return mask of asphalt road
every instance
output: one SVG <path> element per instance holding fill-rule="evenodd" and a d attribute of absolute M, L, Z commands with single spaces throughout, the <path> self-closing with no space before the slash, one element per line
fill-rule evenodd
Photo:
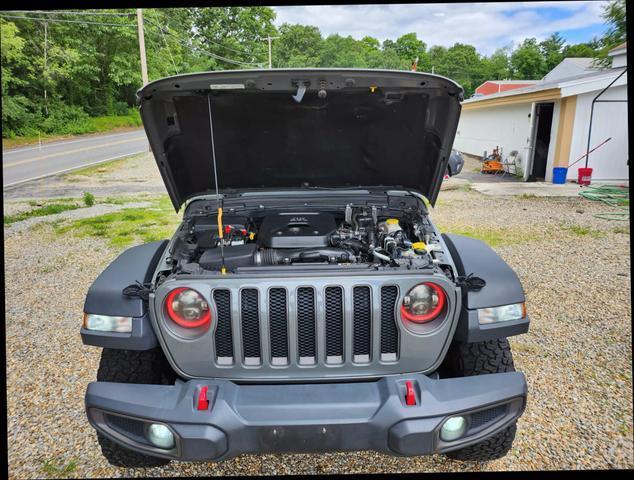
<path fill-rule="evenodd" d="M 26 181 L 87 166 L 98 163 L 148 151 L 149 145 L 144 131 L 140 129 L 126 132 L 101 135 L 93 135 L 66 140 L 7 150 L 3 150 L 3 188 Z"/>

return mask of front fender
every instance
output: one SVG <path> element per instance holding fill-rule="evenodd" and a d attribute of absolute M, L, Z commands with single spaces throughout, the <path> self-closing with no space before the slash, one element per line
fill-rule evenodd
<path fill-rule="evenodd" d="M 84 344 L 109 348 L 136 350 L 146 350 L 156 347 L 158 343 L 150 322 L 147 302 L 142 299 L 124 296 L 122 292 L 125 287 L 136 282 L 146 283 L 151 281 L 156 266 L 168 243 L 167 239 L 133 247 L 126 250 L 109 265 L 97 278 L 88 290 L 84 306 L 84 312 L 103 315 L 133 317 L 132 333 L 101 332 L 82 328 L 80 333 Z"/>
<path fill-rule="evenodd" d="M 525 294 L 519 279 L 516 274 L 502 258 L 484 242 L 464 236 L 452 234 L 443 234 L 442 236 L 453 259 L 458 274 L 462 276 L 472 274 L 485 280 L 486 286 L 478 291 L 463 289 L 462 308 L 454 339 L 465 342 L 477 342 L 501 338 L 528 332 L 529 318 L 496 324 L 480 325 L 478 321 L 477 309 L 525 302 Z"/>

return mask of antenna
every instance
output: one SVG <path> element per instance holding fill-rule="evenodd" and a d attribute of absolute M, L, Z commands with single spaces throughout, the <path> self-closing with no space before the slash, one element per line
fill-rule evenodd
<path fill-rule="evenodd" d="M 219 194 L 217 168 L 215 150 L 214 136 L 212 115 L 211 102 L 211 94 L 207 94 L 208 104 L 209 120 L 211 143 L 211 150 L 214 173 L 217 207 L 217 216 L 218 232 L 220 240 L 221 258 L 221 274 L 226 274 L 226 269 L 224 259 L 224 235 L 222 221 L 222 216 L 223 212 L 222 205 L 222 201 Z"/>

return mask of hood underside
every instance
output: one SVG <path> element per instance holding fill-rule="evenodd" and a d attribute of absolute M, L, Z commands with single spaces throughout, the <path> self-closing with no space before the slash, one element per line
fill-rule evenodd
<path fill-rule="evenodd" d="M 220 192 L 259 188 L 274 189 L 317 187 L 380 187 L 401 188 L 418 191 L 434 205 L 447 166 L 458 122 L 462 88 L 444 77 L 405 71 L 325 69 L 255 70 L 212 72 L 171 77 L 150 83 L 138 92 L 143 123 L 154 155 L 174 206 L 178 210 L 185 200 L 197 195 L 216 191 L 216 175 Z"/>

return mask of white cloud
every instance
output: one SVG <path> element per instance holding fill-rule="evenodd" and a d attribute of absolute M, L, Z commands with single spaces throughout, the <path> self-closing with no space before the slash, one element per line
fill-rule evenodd
<path fill-rule="evenodd" d="M 480 53 L 489 54 L 498 48 L 519 42 L 528 37 L 536 37 L 539 41 L 558 30 L 564 37 L 567 30 L 580 29 L 604 24 L 601 15 L 602 7 L 606 2 L 584 1 L 552 1 L 544 2 L 417 4 L 351 5 L 327 6 L 294 6 L 274 7 L 277 13 L 276 24 L 289 23 L 317 26 L 324 36 L 337 33 L 359 39 L 367 35 L 383 40 L 389 38 L 394 40 L 405 33 L 414 32 L 429 46 L 434 45 L 450 46 L 457 42 L 474 45 Z"/>

